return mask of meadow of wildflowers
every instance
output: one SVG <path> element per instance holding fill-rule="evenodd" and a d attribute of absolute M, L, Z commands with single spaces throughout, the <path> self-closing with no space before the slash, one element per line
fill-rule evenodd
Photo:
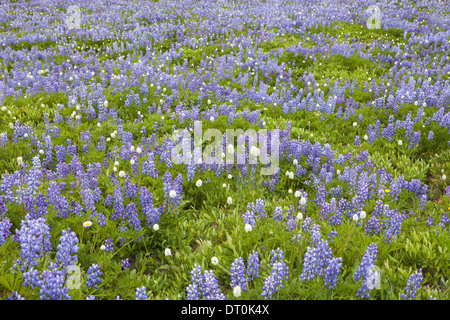
<path fill-rule="evenodd" d="M 75 0 L 4 0 L 0 7 L 0 300 L 173 300 L 366 299 L 450 299 L 450 112 L 450 15 L 448 1 L 290 0 L 161 0 L 157 1 Z M 213 131 L 214 146 L 196 138 L 200 126 L 206 138 Z M 238 132 L 230 142 L 227 130 Z M 272 164 L 271 174 L 262 173 Z M 243 132 L 259 132 L 252 137 Z M 209 151 L 209 161 L 201 157 Z"/>

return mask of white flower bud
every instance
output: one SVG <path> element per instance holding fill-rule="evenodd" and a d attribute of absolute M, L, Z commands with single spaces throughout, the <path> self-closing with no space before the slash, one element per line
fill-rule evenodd
<path fill-rule="evenodd" d="M 363 219 L 366 217 L 366 212 L 365 211 L 361 211 L 360 214 L 360 218 Z"/>
<path fill-rule="evenodd" d="M 169 197 L 171 198 L 175 198 L 177 194 L 175 190 L 171 190 L 169 193 Z"/>
<path fill-rule="evenodd" d="M 171 256 L 172 254 L 170 249 L 168 248 L 166 248 L 164 253 L 166 257 L 167 256 Z"/>
<path fill-rule="evenodd" d="M 154 224 L 153 227 L 154 231 L 158 231 L 159 229 L 159 225 L 158 224 Z"/>
<path fill-rule="evenodd" d="M 196 186 L 199 187 L 203 186 L 202 185 L 202 180 L 200 179 L 199 178 L 196 182 Z"/>
<path fill-rule="evenodd" d="M 300 201 L 300 205 L 304 206 L 307 202 L 307 199 L 305 197 L 301 197 Z"/>
<path fill-rule="evenodd" d="M 218 263 L 218 258 L 214 256 L 214 257 L 211 258 L 211 262 L 213 265 L 217 265 Z"/>
<path fill-rule="evenodd" d="M 232 198 L 230 197 L 228 197 L 227 200 L 228 205 L 231 205 L 232 203 Z"/>
<path fill-rule="evenodd" d="M 252 231 L 252 226 L 249 224 L 245 224 L 245 230 L 247 233 Z"/>

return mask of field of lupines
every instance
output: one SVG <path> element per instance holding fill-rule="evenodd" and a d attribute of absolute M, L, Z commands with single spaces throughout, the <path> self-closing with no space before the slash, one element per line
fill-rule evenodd
<path fill-rule="evenodd" d="M 73 299 L 289 299 L 450 299 L 450 187 L 446 175 L 450 175 L 450 18 L 448 1 L 280 1 L 270 0 L 184 1 L 85 1 L 5 0 L 0 6 L 0 300 Z M 249 160 L 263 151 L 242 135 L 230 143 L 226 139 L 226 129 L 258 130 L 259 143 L 264 131 L 275 174 L 261 176 L 261 170 L 271 165 Z M 197 161 L 210 142 L 206 141 L 197 146 L 193 136 L 199 123 L 204 131 L 216 129 L 225 134 L 213 153 L 217 162 Z M 194 147 L 192 154 L 172 152 L 177 146 Z M 220 160 L 229 158 L 244 160 L 235 164 Z M 179 162 L 181 154 L 192 161 Z M 368 9 L 375 4 L 380 11 Z"/>

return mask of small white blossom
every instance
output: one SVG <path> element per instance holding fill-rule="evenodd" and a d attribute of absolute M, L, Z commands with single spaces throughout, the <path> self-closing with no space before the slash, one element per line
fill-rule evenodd
<path fill-rule="evenodd" d="M 304 206 L 305 205 L 307 201 L 305 197 L 301 197 L 300 201 L 300 205 Z"/>
<path fill-rule="evenodd" d="M 360 214 L 360 218 L 363 219 L 366 217 L 366 212 L 365 211 L 361 211 Z"/>
<path fill-rule="evenodd" d="M 214 256 L 214 257 L 211 258 L 211 262 L 213 265 L 217 265 L 218 263 L 218 258 Z"/>
<path fill-rule="evenodd" d="M 166 248 L 164 253 L 166 257 L 167 256 L 171 256 L 172 254 L 170 249 L 168 248 Z"/>
<path fill-rule="evenodd" d="M 200 179 L 199 178 L 196 182 L 196 186 L 199 187 L 203 186 L 202 185 L 202 180 Z"/>
<path fill-rule="evenodd" d="M 119 173 L 119 177 L 123 178 L 124 176 L 125 178 L 126 173 L 125 175 L 125 171 L 120 171 Z"/>
<path fill-rule="evenodd" d="M 245 230 L 247 233 L 252 231 L 252 226 L 249 224 L 245 224 Z"/>
<path fill-rule="evenodd" d="M 300 197 L 300 191 L 297 190 L 294 195 L 296 197 Z"/>
<path fill-rule="evenodd" d="M 153 227 L 154 231 L 158 231 L 159 229 L 159 225 L 158 224 L 154 224 Z"/>
<path fill-rule="evenodd" d="M 90 221 L 85 221 L 83 224 L 84 227 L 90 227 L 92 224 L 92 222 Z"/>
<path fill-rule="evenodd" d="M 358 221 L 359 218 L 357 214 L 355 213 L 353 216 L 353 220 L 356 221 Z"/>
<path fill-rule="evenodd" d="M 228 197 L 227 200 L 228 205 L 231 205 L 232 203 L 232 198 L 230 197 Z"/>
<path fill-rule="evenodd" d="M 177 194 L 175 190 L 171 190 L 169 193 L 170 198 L 175 198 Z"/>

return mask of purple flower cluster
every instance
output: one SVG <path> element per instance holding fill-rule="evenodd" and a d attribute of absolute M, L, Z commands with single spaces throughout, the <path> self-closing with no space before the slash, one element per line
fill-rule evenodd
<path fill-rule="evenodd" d="M 265 279 L 264 284 L 263 291 L 261 295 L 266 299 L 273 299 L 273 294 L 283 288 L 283 281 L 289 281 L 289 276 L 290 272 L 289 268 L 285 262 L 283 261 L 284 253 L 279 247 L 277 250 L 272 250 L 271 252 L 272 258 L 271 256 L 270 264 L 272 267 L 271 274 Z"/>
<path fill-rule="evenodd" d="M 358 290 L 357 295 L 359 297 L 369 298 L 371 290 L 375 287 L 373 286 L 374 278 L 373 280 L 374 273 L 373 269 L 375 265 L 375 261 L 377 257 L 378 251 L 377 245 L 373 243 L 367 247 L 367 249 L 364 255 L 361 263 L 356 272 L 354 276 L 355 281 L 360 281 L 358 280 L 363 279 L 362 287 Z"/>
<path fill-rule="evenodd" d="M 417 271 L 409 277 L 406 287 L 404 289 L 406 292 L 406 294 L 400 294 L 401 298 L 407 300 L 415 299 L 417 296 L 417 291 L 420 287 L 421 289 L 421 284 L 423 280 L 422 270 L 420 269 L 421 270 Z"/>
<path fill-rule="evenodd" d="M 231 275 L 230 284 L 232 288 L 233 288 L 239 285 L 242 290 L 247 291 L 247 275 L 245 271 L 245 265 L 242 257 L 235 259 L 235 261 L 231 264 L 230 275 Z"/>
<path fill-rule="evenodd" d="M 57 265 L 62 267 L 63 270 L 70 265 L 74 264 L 77 260 L 77 254 L 79 248 L 77 244 L 79 242 L 77 237 L 75 233 L 71 231 L 69 226 L 67 231 L 63 229 L 60 239 L 60 243 L 57 247 L 58 251 L 56 255 L 57 259 Z"/>
<path fill-rule="evenodd" d="M 38 265 L 38 259 L 44 256 L 51 251 L 50 232 L 50 226 L 46 224 L 46 218 L 30 219 L 27 215 L 26 219 L 21 221 L 21 229 L 17 233 L 20 249 L 21 259 L 16 259 L 16 263 L 21 266 L 21 271 L 23 272 L 28 268 Z"/>
<path fill-rule="evenodd" d="M 93 264 L 88 270 L 87 272 L 86 285 L 89 288 L 93 287 L 96 289 L 98 289 L 98 285 L 96 285 L 102 282 L 102 281 L 100 277 L 102 274 L 102 272 L 100 270 L 100 266 L 96 264 Z"/>
<path fill-rule="evenodd" d="M 224 300 L 226 299 L 223 293 L 221 292 L 220 287 L 214 274 L 212 270 L 208 271 L 207 270 L 203 276 L 201 266 L 195 264 L 193 269 L 190 274 L 191 274 L 191 282 L 186 290 L 187 294 L 186 300 Z"/>

